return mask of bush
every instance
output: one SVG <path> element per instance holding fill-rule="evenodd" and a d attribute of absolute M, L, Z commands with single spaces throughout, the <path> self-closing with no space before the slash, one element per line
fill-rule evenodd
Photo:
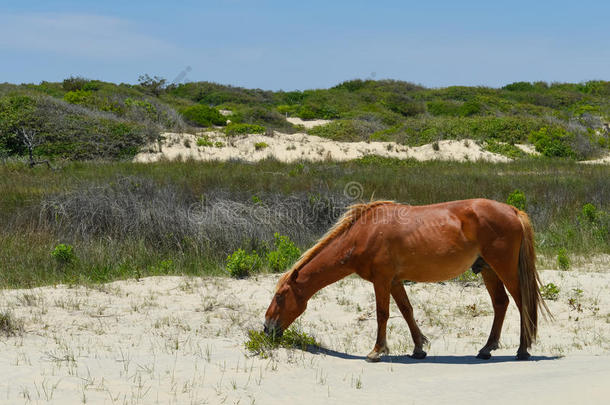
<path fill-rule="evenodd" d="M 231 276 L 235 278 L 243 278 L 248 277 L 251 273 L 259 270 L 261 265 L 261 259 L 255 251 L 248 255 L 244 249 L 239 249 L 227 257 L 226 264 L 226 269 Z"/>
<path fill-rule="evenodd" d="M 525 152 L 518 148 L 514 145 L 507 143 L 501 143 L 491 139 L 487 141 L 484 149 L 490 152 L 500 154 L 504 156 L 508 157 L 512 159 L 516 159 L 521 158 L 526 156 Z"/>
<path fill-rule="evenodd" d="M 547 300 L 557 300 L 559 295 L 560 291 L 559 287 L 552 283 L 549 283 L 540 287 L 540 289 L 542 297 Z"/>
<path fill-rule="evenodd" d="M 564 248 L 560 248 L 558 252 L 557 259 L 557 263 L 560 269 L 565 271 L 569 269 L 571 264 L 567 252 L 568 251 Z"/>
<path fill-rule="evenodd" d="M 197 141 L 197 146 L 204 147 L 210 147 L 215 145 L 209 138 L 209 136 L 205 135 L 203 136 L 198 138 Z"/>
<path fill-rule="evenodd" d="M 226 124 L 226 119 L 219 111 L 213 108 L 201 104 L 183 108 L 181 111 L 182 116 L 189 122 L 194 125 L 205 127 L 208 127 L 214 125 L 219 125 L 221 126 Z"/>
<path fill-rule="evenodd" d="M 254 144 L 255 148 L 255 150 L 259 151 L 264 149 L 268 147 L 269 145 L 267 143 L 263 142 L 258 142 Z"/>
<path fill-rule="evenodd" d="M 526 204 L 526 199 L 525 195 L 521 190 L 517 189 L 516 189 L 508 196 L 507 200 L 507 204 L 511 205 L 517 208 L 522 211 L 525 210 Z"/>
<path fill-rule="evenodd" d="M 85 85 L 90 81 L 80 76 L 72 76 L 68 78 L 63 80 L 62 85 L 63 89 L 69 92 L 75 91 L 82 90 Z"/>
<path fill-rule="evenodd" d="M 235 123 L 232 122 L 226 126 L 225 133 L 230 136 L 252 134 L 265 134 L 266 128 L 262 126 L 253 124 L 249 124 Z"/>
<path fill-rule="evenodd" d="M 596 207 L 592 204 L 590 203 L 586 203 L 582 208 L 581 217 L 590 223 L 595 223 L 598 215 Z"/>
<path fill-rule="evenodd" d="M 544 127 L 529 134 L 528 140 L 535 146 L 536 151 L 547 157 L 560 157 L 575 158 L 576 154 L 569 145 L 569 141 L 573 138 L 565 129 L 557 127 Z"/>
<path fill-rule="evenodd" d="M 288 236 L 284 236 L 277 233 L 274 234 L 274 240 L 275 250 L 267 253 L 267 261 L 270 268 L 273 272 L 281 272 L 287 270 L 291 265 L 297 261 L 301 254 L 299 248 L 292 242 Z"/>
<path fill-rule="evenodd" d="M 66 244 L 62 244 L 55 245 L 55 247 L 51 253 L 51 256 L 61 265 L 66 265 L 72 263 L 77 259 L 73 251 L 73 246 Z"/>

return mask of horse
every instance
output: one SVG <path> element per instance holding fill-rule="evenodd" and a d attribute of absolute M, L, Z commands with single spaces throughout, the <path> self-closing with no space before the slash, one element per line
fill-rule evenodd
<path fill-rule="evenodd" d="M 534 234 L 530 219 L 526 213 L 510 205 L 487 199 L 471 199 L 419 206 L 413 206 L 387 201 L 376 201 L 351 205 L 331 229 L 312 247 L 278 280 L 273 298 L 265 314 L 264 331 L 271 336 L 280 336 L 293 321 L 305 311 L 309 299 L 318 291 L 326 286 L 354 273 L 373 284 L 376 299 L 377 335 L 375 345 L 365 359 L 370 362 L 376 362 L 389 353 L 386 338 L 386 328 L 389 315 L 389 301 L 392 296 L 408 325 L 414 343 L 413 358 L 422 359 L 427 356 L 423 348 L 428 341 L 415 322 L 412 307 L 404 287 L 404 280 L 419 282 L 438 282 L 455 278 L 470 268 L 481 274 L 492 303 L 494 315 L 491 331 L 486 343 L 477 354 L 477 358 L 490 360 L 492 351 L 498 348 L 502 327 L 509 302 L 506 290 L 510 293 L 520 313 L 520 342 L 515 359 L 524 360 L 531 358 L 528 350 L 537 337 L 538 311 L 553 318 L 540 293 L 540 279 L 535 265 Z"/>

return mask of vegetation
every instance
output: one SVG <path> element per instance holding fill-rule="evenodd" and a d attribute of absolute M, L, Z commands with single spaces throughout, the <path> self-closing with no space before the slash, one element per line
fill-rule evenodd
<path fill-rule="evenodd" d="M 22 321 L 14 317 L 13 313 L 7 310 L 2 310 L 4 311 L 0 311 L 0 335 L 3 335 L 7 337 L 12 336 L 18 335 L 22 334 L 24 329 Z"/>
<path fill-rule="evenodd" d="M 301 254 L 300 249 L 291 241 L 289 237 L 275 233 L 274 236 L 274 240 L 275 250 L 271 251 L 267 253 L 267 261 L 270 268 L 273 272 L 282 272 L 288 269 L 291 265 L 297 261 Z"/>
<path fill-rule="evenodd" d="M 280 337 L 274 336 L 267 336 L 264 332 L 256 330 L 248 330 L 248 338 L 244 344 L 245 348 L 253 355 L 257 355 L 263 358 L 267 358 L 271 356 L 273 350 L 279 348 L 307 350 L 314 349 L 320 349 L 320 345 L 315 339 L 304 332 L 299 330 L 295 327 L 291 325 Z"/>
<path fill-rule="evenodd" d="M 514 143 L 531 141 L 544 156 L 577 159 L 594 157 L 608 150 L 610 142 L 606 124 L 610 121 L 610 81 L 592 81 L 581 83 L 513 83 L 499 89 L 457 86 L 431 90 L 406 82 L 387 80 L 351 80 L 328 89 L 297 91 L 268 91 L 235 87 L 206 82 L 187 83 L 178 85 L 168 84 L 164 78 L 141 75 L 138 85 L 116 84 L 72 76 L 59 83 L 42 82 L 38 84 L 0 84 L 0 155 L 23 155 L 26 150 L 18 134 L 23 128 L 37 132 L 39 141 L 35 149 L 36 155 L 54 158 L 83 159 L 129 159 L 143 145 L 158 140 L 163 131 L 185 131 L 189 125 L 200 127 L 225 124 L 227 117 L 231 122 L 226 129 L 227 135 L 243 135 L 274 130 L 292 133 L 298 129 L 285 120 L 286 115 L 310 119 L 319 118 L 335 120 L 331 124 L 310 129 L 309 133 L 341 141 L 391 141 L 414 146 L 446 139 L 472 138 L 485 144 L 487 149 L 513 157 L 522 157 Z M 229 117 L 221 116 L 220 109 L 233 111 Z"/>
<path fill-rule="evenodd" d="M 553 301 L 558 299 L 560 291 L 559 287 L 557 286 L 553 283 L 548 283 L 544 285 L 540 287 L 540 289 L 542 297 L 547 300 L 553 300 Z"/>
<path fill-rule="evenodd" d="M 227 257 L 226 269 L 231 276 L 235 278 L 243 278 L 260 269 L 262 262 L 256 251 L 249 254 L 242 249 L 239 249 Z"/>
<path fill-rule="evenodd" d="M 345 185 L 353 181 L 361 183 L 364 198 L 391 199 L 415 205 L 467 198 L 482 197 L 503 201 L 517 188 L 527 197 L 526 211 L 534 223 L 538 253 L 555 259 L 560 248 L 565 248 L 568 255 L 588 255 L 610 252 L 610 192 L 607 166 L 585 165 L 563 160 L 521 160 L 506 164 L 441 162 L 390 159 L 374 156 L 348 162 L 282 163 L 268 159 L 255 164 L 235 162 L 162 162 L 151 164 L 137 164 L 126 162 L 68 162 L 54 171 L 38 166 L 32 169 L 25 163 L 10 160 L 0 167 L 0 237 L 0 287 L 25 287 L 53 283 L 105 282 L 116 279 L 161 274 L 226 275 L 227 256 L 240 249 L 249 254 L 255 250 L 268 266 L 267 252 L 280 250 L 275 234 L 286 236 L 301 251 L 310 247 L 338 218 L 346 206 L 354 202 L 344 194 Z M 60 266 L 49 254 L 60 243 L 73 246 L 72 252 L 79 258 L 68 266 Z M 279 256 L 294 258 L 296 253 Z"/>
<path fill-rule="evenodd" d="M 511 205 L 521 210 L 525 210 L 526 206 L 526 199 L 525 195 L 521 190 L 517 189 L 510 193 L 510 194 L 507 199 L 507 204 Z"/>

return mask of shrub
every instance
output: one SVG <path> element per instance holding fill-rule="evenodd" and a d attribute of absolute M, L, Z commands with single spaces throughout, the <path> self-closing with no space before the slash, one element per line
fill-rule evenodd
<path fill-rule="evenodd" d="M 557 263 L 560 269 L 565 271 L 569 269 L 571 264 L 567 252 L 568 251 L 564 248 L 560 248 L 558 252 L 557 259 Z"/>
<path fill-rule="evenodd" d="M 518 189 L 516 189 L 508 196 L 507 200 L 507 204 L 511 205 L 521 210 L 525 210 L 526 204 L 526 198 L 524 192 Z"/>
<path fill-rule="evenodd" d="M 74 91 L 82 90 L 85 85 L 90 81 L 80 76 L 70 76 L 70 77 L 63 80 L 62 85 L 63 89 L 69 92 Z"/>
<path fill-rule="evenodd" d="M 197 139 L 197 146 L 204 147 L 210 147 L 215 145 L 209 138 L 209 136 L 205 135 L 203 136 L 202 136 Z"/>
<path fill-rule="evenodd" d="M 70 91 L 65 94 L 63 100 L 71 104 L 88 105 L 93 104 L 93 96 L 91 91 L 83 90 L 77 90 L 73 91 Z"/>
<path fill-rule="evenodd" d="M 595 223 L 598 215 L 596 207 L 592 204 L 590 203 L 586 203 L 582 208 L 581 217 L 591 223 Z"/>
<path fill-rule="evenodd" d="M 189 122 L 192 124 L 204 127 L 208 127 L 214 125 L 226 125 L 226 119 L 217 109 L 199 104 L 181 109 L 182 116 Z"/>
<path fill-rule="evenodd" d="M 68 244 L 62 244 L 55 245 L 55 247 L 51 253 L 51 255 L 58 263 L 62 265 L 66 265 L 72 263 L 77 259 L 73 251 L 73 246 Z"/>
<path fill-rule="evenodd" d="M 514 159 L 521 158 L 527 155 L 525 153 L 514 145 L 507 143 L 501 143 L 491 139 L 487 141 L 484 149 L 490 152 L 500 154 L 509 158 Z"/>
<path fill-rule="evenodd" d="M 267 261 L 270 268 L 273 272 L 281 272 L 287 270 L 299 258 L 301 253 L 298 247 L 292 242 L 288 236 L 284 236 L 277 233 L 274 234 L 274 240 L 275 250 L 271 251 L 267 253 Z"/>
<path fill-rule="evenodd" d="M 536 131 L 531 132 L 528 138 L 531 143 L 535 146 L 536 150 L 543 155 L 549 157 L 562 157 L 575 158 L 576 154 L 569 145 L 568 143 L 573 137 L 565 129 L 557 127 L 544 127 Z"/>
<path fill-rule="evenodd" d="M 249 254 L 243 249 L 239 249 L 227 257 L 226 264 L 226 269 L 232 277 L 239 278 L 244 278 L 248 276 L 252 273 L 260 269 L 261 263 L 261 259 L 255 251 Z"/>
<path fill-rule="evenodd" d="M 540 289 L 542 297 L 547 300 L 557 300 L 559 295 L 560 291 L 559 287 L 552 283 L 547 283 L 549 284 L 542 285 Z"/>
<path fill-rule="evenodd" d="M 226 126 L 225 131 L 227 135 L 232 136 L 236 135 L 257 134 L 265 134 L 266 128 L 262 126 L 253 124 L 234 123 L 232 122 Z"/>
<path fill-rule="evenodd" d="M 258 142 L 253 146 L 255 146 L 255 150 L 259 151 L 264 149 L 268 147 L 269 145 L 267 143 L 263 142 Z"/>

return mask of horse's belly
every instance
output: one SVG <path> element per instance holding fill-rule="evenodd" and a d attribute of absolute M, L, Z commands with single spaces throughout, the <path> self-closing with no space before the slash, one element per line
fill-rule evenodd
<path fill-rule="evenodd" d="M 473 243 L 463 239 L 457 235 L 450 240 L 440 240 L 426 241 L 415 245 L 408 245 L 404 246 L 396 262 L 398 276 L 403 279 L 424 282 L 433 282 L 447 280 L 458 276 L 469 269 L 479 255 L 477 246 Z"/>

